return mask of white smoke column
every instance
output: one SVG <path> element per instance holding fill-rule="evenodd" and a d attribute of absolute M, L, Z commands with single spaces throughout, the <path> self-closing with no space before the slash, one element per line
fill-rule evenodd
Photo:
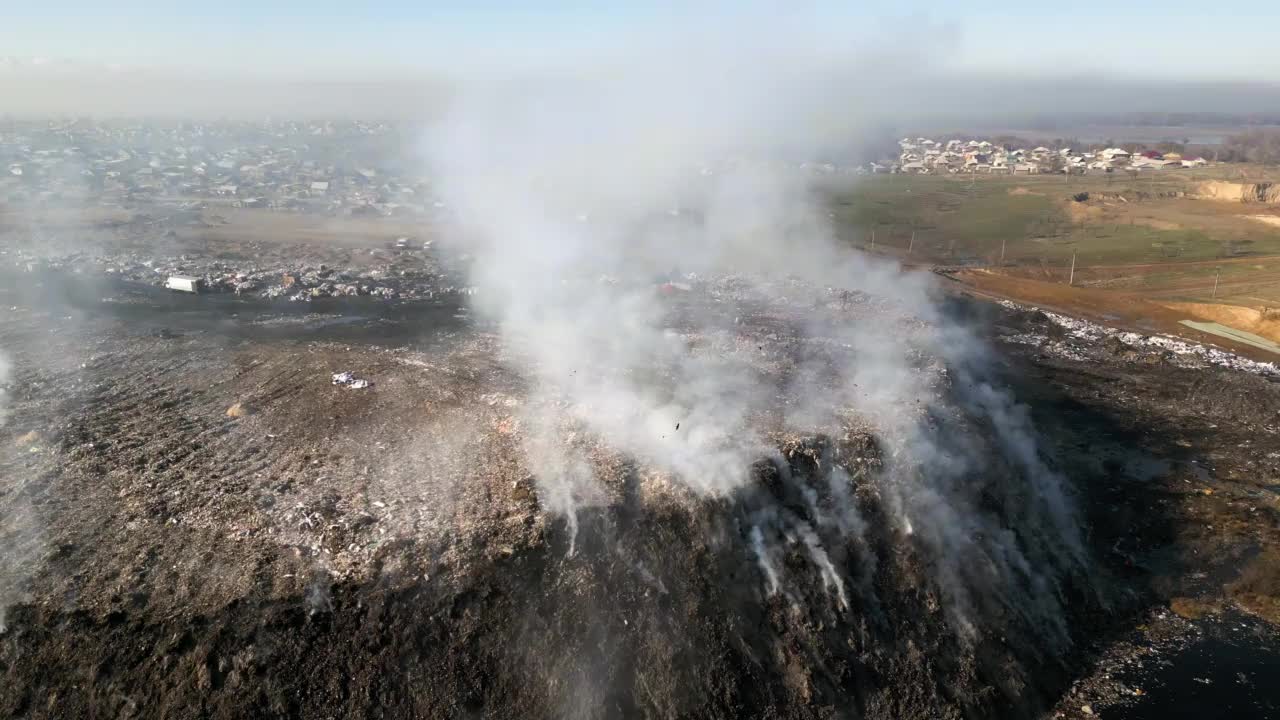
<path fill-rule="evenodd" d="M 758 526 L 752 528 L 750 532 L 751 545 L 759 566 L 766 579 L 768 592 L 771 596 L 780 589 L 779 575 L 764 541 L 763 534 Z"/>
<path fill-rule="evenodd" d="M 524 89 L 507 85 L 469 88 L 445 124 L 431 131 L 428 154 L 442 193 L 463 224 L 474 261 L 473 281 L 482 289 L 476 305 L 500 323 L 504 337 L 523 356 L 542 385 L 564 398 L 573 416 L 638 459 L 670 469 L 699 490 L 719 494 L 743 485 L 749 460 L 765 451 L 746 423 L 746 411 L 761 391 L 739 359 L 690 354 L 683 338 L 663 327 L 664 309 L 653 295 L 651 277 L 678 267 L 686 271 L 723 271 L 731 258 L 750 271 L 770 266 L 769 254 L 784 254 L 782 247 L 754 247 L 752 243 L 809 211 L 796 195 L 804 188 L 778 183 L 767 174 L 743 174 L 724 182 L 703 183 L 697 171 L 703 163 L 728 158 L 739 149 L 753 151 L 762 132 L 745 121 L 753 115 L 765 120 L 764 97 L 742 92 L 713 68 L 695 81 L 673 85 L 663 71 L 623 68 L 608 76 Z M 701 206 L 709 215 L 706 227 L 673 232 L 649 230 L 652 219 L 679 207 Z M 761 183 L 767 184 L 772 207 L 750 208 L 739 203 L 744 194 L 758 196 Z M 552 467 L 575 464 L 562 458 L 534 462 Z M 599 281 L 602 274 L 624 278 L 620 284 Z"/>
<path fill-rule="evenodd" d="M 0 556 L 0 634 L 7 631 L 7 612 L 10 605 L 20 597 L 25 578 L 25 573 L 22 566 L 27 561 L 30 554 L 28 540 L 33 533 L 28 531 L 29 521 L 28 512 L 20 508 L 0 518 L 0 529 L 11 537 L 19 539 L 10 546 L 5 548 Z M 5 426 L 8 416 L 8 401 L 7 388 L 12 376 L 12 363 L 1 349 L 0 351 L 0 429 Z"/>
<path fill-rule="evenodd" d="M 591 468 L 564 438 L 567 421 L 647 465 L 662 468 L 699 493 L 724 496 L 747 485 L 752 461 L 776 453 L 751 425 L 752 409 L 775 403 L 781 389 L 765 384 L 744 354 L 694 351 L 685 335 L 666 327 L 667 308 L 654 291 L 652 277 L 671 271 L 740 279 L 747 295 L 769 298 L 832 287 L 856 289 L 885 302 L 885 312 L 853 321 L 800 324 L 801 339 L 826 339 L 855 350 L 832 378 L 803 372 L 784 390 L 796 410 L 786 420 L 793 430 L 837 434 L 841 415 L 851 412 L 871 421 L 887 451 L 885 504 L 901 534 L 929 554 L 955 624 L 970 634 L 984 610 L 1003 616 L 1012 611 L 1055 632 L 1061 619 L 1054 572 L 1083 561 L 1076 520 L 1059 478 L 1040 461 L 1026 413 L 988 380 L 986 349 L 938 309 L 928 277 L 839 248 L 804 174 L 786 161 L 812 154 L 856 131 L 856 117 L 829 105 L 828 76 L 778 53 L 684 52 L 669 46 L 566 79 L 467 83 L 443 120 L 429 131 L 425 151 L 438 191 L 458 221 L 449 238 L 470 256 L 478 310 L 498 324 L 503 338 L 533 380 L 535 400 L 523 420 L 528 457 L 545 507 L 574 523 L 579 506 L 593 502 Z M 1002 517 L 980 508 L 981 490 L 971 480 L 987 468 L 980 445 L 937 428 L 931 417 L 956 417 L 956 408 L 939 395 L 935 374 L 918 367 L 923 356 L 945 363 L 956 405 L 985 424 L 1025 485 L 1003 494 L 1021 509 L 1011 532 Z M 780 534 L 802 544 L 841 607 L 848 605 L 844 581 L 811 528 L 799 519 L 761 513 L 749 536 L 770 595 L 784 582 L 768 546 Z M 846 491 L 833 522 L 856 541 L 863 525 Z M 730 336 L 732 329 L 694 311 L 694 336 Z"/>
<path fill-rule="evenodd" d="M 7 420 L 8 406 L 7 386 L 9 384 L 12 372 L 10 361 L 4 352 L 0 349 L 0 427 L 4 426 Z"/>

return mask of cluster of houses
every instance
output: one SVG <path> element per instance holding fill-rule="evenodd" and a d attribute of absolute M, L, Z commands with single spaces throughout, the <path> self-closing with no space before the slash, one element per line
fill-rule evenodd
<path fill-rule="evenodd" d="M 1120 169 L 1139 170 L 1163 170 L 1205 166 L 1207 162 L 1203 158 L 1151 151 L 1136 154 L 1117 147 L 1091 151 L 1077 151 L 1070 148 L 1052 149 L 1042 146 L 1028 149 L 999 146 L 988 141 L 953 139 L 941 142 L 921 137 L 915 139 L 905 138 L 899 141 L 900 153 L 898 162 L 889 166 L 872 164 L 871 172 L 934 173 L 1038 174 L 1043 173 L 1106 173 Z"/>
<path fill-rule="evenodd" d="M 49 123 L 6 120 L 0 127 L 0 202 L 31 202 L 93 199 L 104 205 L 125 205 L 143 201 L 202 202 L 303 212 L 315 211 L 346 214 L 399 215 L 427 212 L 431 204 L 424 179 L 403 177 L 388 166 L 379 167 L 369 154 L 353 160 L 349 147 L 377 146 L 396 130 L 384 124 L 354 122 L 174 123 L 67 121 Z"/>

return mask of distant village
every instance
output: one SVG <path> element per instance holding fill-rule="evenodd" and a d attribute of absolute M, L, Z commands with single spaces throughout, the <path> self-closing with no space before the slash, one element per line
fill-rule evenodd
<path fill-rule="evenodd" d="M 401 161 L 407 129 L 379 122 L 173 122 L 68 120 L 26 121 L 0 118 L 0 204 L 25 205 L 92 202 L 103 206 L 172 205 L 186 208 L 239 207 L 334 215 L 433 216 L 445 210 L 421 168 L 409 173 Z M 857 165 L 799 162 L 799 170 L 824 174 L 906 173 L 911 174 L 976 174 L 1099 173 L 1194 168 L 1208 164 L 1202 157 L 1151 150 L 1133 153 L 1117 147 L 1092 150 L 1021 148 L 975 139 L 934 140 L 922 137 L 900 139 L 898 160 Z M 703 174 L 715 172 L 704 165 Z"/>
<path fill-rule="evenodd" d="M 420 215 L 439 205 L 429 197 L 424 177 L 402 174 L 394 163 L 378 161 L 394 155 L 385 149 L 398 146 L 397 129 L 386 124 L 361 122 L 151 123 L 140 121 L 97 122 L 81 119 L 50 122 L 21 122 L 10 120 L 0 123 L 0 203 L 47 203 L 92 201 L 105 206 L 156 203 L 266 208 L 283 211 L 376 216 Z"/>
<path fill-rule="evenodd" d="M 1198 156 L 1185 156 L 1176 152 L 1162 153 L 1151 149 L 1137 154 L 1118 147 L 1078 151 L 1071 148 L 1052 149 L 1042 146 L 1026 149 L 995 145 L 990 141 L 951 139 L 944 142 L 921 137 L 914 139 L 904 138 L 898 142 L 900 153 L 897 162 L 889 165 L 873 163 L 862 172 L 883 173 L 933 174 L 976 173 L 980 174 L 1107 173 L 1123 170 L 1136 171 L 1159 171 L 1207 166 L 1207 160 Z"/>

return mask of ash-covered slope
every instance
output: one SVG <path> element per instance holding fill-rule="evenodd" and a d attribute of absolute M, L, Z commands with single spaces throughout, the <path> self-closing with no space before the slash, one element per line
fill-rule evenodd
<path fill-rule="evenodd" d="M 368 336 L 345 325 L 327 326 L 337 342 L 246 337 L 244 327 L 176 325 L 162 306 L 148 315 L 138 303 L 50 337 L 48 325 L 75 317 L 65 308 L 19 310 L 5 320 L 2 338 L 15 349 L 11 420 L 4 443 L 5 537 L 31 550 L 6 569 L 7 630 L 0 643 L 6 713 L 30 716 L 421 716 L 556 717 L 772 715 L 782 717 L 1022 716 L 1053 701 L 1098 608 L 1088 554 L 1075 552 L 1081 528 L 1062 534 L 1044 488 L 1070 493 L 1045 459 L 1021 456 L 1016 431 L 1031 432 L 1016 403 L 991 414 L 998 377 L 967 374 L 928 352 L 936 328 L 871 295 L 722 277 L 647 289 L 678 362 L 655 365 L 640 379 L 651 392 L 682 386 L 675 371 L 710 358 L 758 390 L 743 399 L 740 427 L 701 428 L 697 413 L 682 414 L 648 446 L 619 447 L 580 396 L 553 393 L 526 372 L 523 355 L 483 328 L 442 328 L 425 350 L 352 346 Z M 865 349 L 834 332 L 870 323 L 910 348 L 899 370 L 916 381 L 919 402 L 891 415 L 902 423 L 882 426 L 828 381 L 829 401 L 799 389 L 838 375 Z M 683 442 L 681 462 L 697 469 L 705 447 L 732 482 L 692 479 L 644 451 Z M 352 367 L 374 382 L 366 391 L 330 385 L 330 373 Z M 548 474 L 531 454 L 574 459 L 569 473 Z M 615 367 L 595 374 L 600 382 L 630 382 L 634 371 Z M 225 415 L 234 400 L 249 414 Z"/>
<path fill-rule="evenodd" d="M 494 662 L 504 680 L 532 693 L 551 716 L 625 716 L 944 717 L 1027 716 L 1049 704 L 1078 649 L 1073 644 L 1083 620 L 1100 609 L 1098 580 L 1075 532 L 1060 534 L 1042 495 L 1044 478 L 1027 477 L 1028 467 L 1051 474 L 1037 457 L 1033 463 L 973 401 L 974 388 L 955 389 L 945 366 L 922 357 L 909 370 L 930 377 L 928 407 L 910 409 L 912 446 L 894 446 L 883 430 L 852 414 L 830 435 L 797 435 L 784 427 L 793 407 L 751 408 L 763 451 L 733 488 L 713 494 L 668 472 L 597 447 L 594 439 L 564 432 L 587 461 L 591 500 L 567 513 L 559 505 L 542 504 L 549 524 L 525 588 L 511 588 L 518 618 Z M 756 383 L 780 390 L 799 369 L 834 363 L 851 348 L 774 333 L 781 315 L 738 316 L 736 337 L 758 354 Z M 564 488 L 535 476 L 516 485 L 532 498 Z M 714 340 L 684 336 L 693 347 L 718 348 Z M 843 303 L 809 309 L 810 318 Z M 690 430 L 677 422 L 670 435 Z"/>

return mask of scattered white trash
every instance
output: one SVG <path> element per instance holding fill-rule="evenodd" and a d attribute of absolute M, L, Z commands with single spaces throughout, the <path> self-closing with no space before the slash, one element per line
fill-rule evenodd
<path fill-rule="evenodd" d="M 344 386 L 350 389 L 364 389 L 371 386 L 371 382 L 362 378 L 357 378 L 352 372 L 342 372 L 338 373 L 334 373 L 331 380 L 332 384 Z"/>
<path fill-rule="evenodd" d="M 171 290 L 192 293 L 198 293 L 200 288 L 201 282 L 200 278 L 189 276 L 175 275 L 167 278 L 165 285 L 166 288 Z"/>

